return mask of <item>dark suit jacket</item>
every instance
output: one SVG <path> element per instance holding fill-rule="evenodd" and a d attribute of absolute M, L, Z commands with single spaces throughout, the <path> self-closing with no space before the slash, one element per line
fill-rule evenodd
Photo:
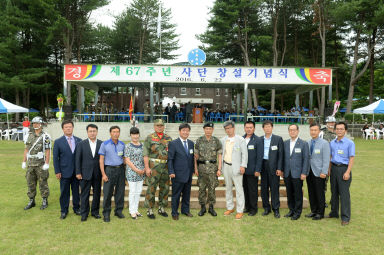
<path fill-rule="evenodd" d="M 81 173 L 83 180 L 91 180 L 93 176 L 95 178 L 100 178 L 101 176 L 99 161 L 100 156 L 99 156 L 98 152 L 103 141 L 97 139 L 96 147 L 95 156 L 93 156 L 90 146 L 89 139 L 85 139 L 79 143 L 76 147 L 75 159 L 75 163 L 76 175 Z"/>
<path fill-rule="evenodd" d="M 290 172 L 292 178 L 300 178 L 300 174 L 308 175 L 309 171 L 309 150 L 308 143 L 299 138 L 298 138 L 291 154 L 290 153 L 290 138 L 284 142 L 284 167 L 283 169 L 284 173 L 284 177 L 288 177 Z"/>
<path fill-rule="evenodd" d="M 194 171 L 194 143 L 188 139 L 188 154 L 186 154 L 183 144 L 180 138 L 174 140 L 169 143 L 168 150 L 168 170 L 169 174 L 175 174 L 174 181 L 182 183 L 186 183 L 192 180 L 192 175 Z"/>
<path fill-rule="evenodd" d="M 81 142 L 81 139 L 75 136 L 73 136 L 75 140 L 75 151 L 73 154 L 72 152 L 65 136 L 63 134 L 63 136 L 55 140 L 54 144 L 53 153 L 53 159 L 55 174 L 61 173 L 63 178 L 68 178 L 72 177 L 75 173 L 75 153 L 79 142 Z"/>
<path fill-rule="evenodd" d="M 263 156 L 263 150 L 261 138 L 253 134 L 247 146 L 248 152 L 248 160 L 247 167 L 245 170 L 245 174 L 248 175 L 254 175 L 255 172 L 261 172 Z M 244 139 L 245 139 L 246 135 L 243 135 Z"/>
<path fill-rule="evenodd" d="M 272 134 L 271 139 L 271 141 L 269 151 L 269 158 L 268 163 L 269 161 L 269 167 L 272 174 L 275 174 L 276 170 L 283 170 L 284 144 L 284 143 L 281 137 L 277 135 Z M 264 156 L 264 136 L 260 137 L 262 145 L 263 154 Z"/>

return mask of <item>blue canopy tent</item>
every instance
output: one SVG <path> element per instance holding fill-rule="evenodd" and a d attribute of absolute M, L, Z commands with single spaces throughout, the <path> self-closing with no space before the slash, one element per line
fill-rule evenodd
<path fill-rule="evenodd" d="M 35 112 L 39 112 L 37 109 L 31 108 L 29 110 L 30 114 L 32 112 L 37 113 Z"/>
<path fill-rule="evenodd" d="M 354 121 L 354 114 L 373 114 L 373 118 L 372 122 L 374 122 L 374 115 L 377 114 L 384 114 L 384 99 L 381 99 L 367 106 L 355 109 L 354 111 L 353 109 L 353 123 Z"/>
<path fill-rule="evenodd" d="M 8 113 L 26 113 L 30 111 L 28 109 L 11 103 L 1 98 L 0 99 L 0 113 L 6 113 L 7 117 L 7 126 L 9 130 L 9 122 Z M 10 139 L 9 135 L 8 138 L 9 139 Z"/>

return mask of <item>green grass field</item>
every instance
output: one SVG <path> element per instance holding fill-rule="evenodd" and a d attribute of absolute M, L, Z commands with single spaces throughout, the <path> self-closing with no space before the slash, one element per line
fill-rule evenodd
<path fill-rule="evenodd" d="M 66 220 L 60 220 L 59 185 L 51 166 L 49 182 L 50 188 L 49 206 L 45 211 L 40 211 L 41 198 L 37 195 L 37 207 L 24 212 L 23 208 L 27 204 L 25 172 L 21 167 L 23 144 L 19 142 L 0 141 L 0 254 L 296 254 L 384 254 L 383 246 L 384 234 L 384 193 L 383 189 L 384 177 L 384 141 L 368 141 L 357 139 L 356 144 L 356 158 L 351 189 L 352 207 L 351 225 L 344 227 L 340 226 L 340 220 L 330 219 L 315 221 L 303 217 L 294 222 L 285 218 L 275 220 L 272 215 L 264 217 L 259 213 L 254 217 L 245 216 L 242 221 L 235 221 L 233 217 L 222 217 L 224 210 L 218 210 L 219 216 L 215 218 L 209 215 L 198 217 L 197 210 L 191 210 L 195 217 L 189 218 L 181 216 L 179 221 L 175 222 L 170 218 L 159 218 L 151 221 L 145 217 L 133 222 L 130 218 L 122 219 L 112 216 L 109 224 L 90 217 L 87 222 L 80 222 L 80 217 L 73 214 L 71 209 Z M 308 213 L 310 209 L 304 209 L 303 215 Z M 125 216 L 129 215 L 127 209 L 124 209 Z M 281 215 L 288 211 L 282 208 Z M 331 193 L 327 192 L 327 202 Z M 308 190 L 304 183 L 304 191 Z M 145 210 L 141 208 L 143 215 Z"/>

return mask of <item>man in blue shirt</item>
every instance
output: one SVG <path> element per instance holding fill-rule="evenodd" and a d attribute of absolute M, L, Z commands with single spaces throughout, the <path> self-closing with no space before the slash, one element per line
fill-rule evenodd
<path fill-rule="evenodd" d="M 331 161 L 329 169 L 331 184 L 331 191 L 332 195 L 331 200 L 331 211 L 327 218 L 339 218 L 339 200 L 340 198 L 341 210 L 341 225 L 344 226 L 349 224 L 351 213 L 350 191 L 349 190 L 352 178 L 351 171 L 354 163 L 355 149 L 355 144 L 345 136 L 348 128 L 346 123 L 342 122 L 338 122 L 335 127 L 337 138 L 331 141 L 330 145 L 331 151 Z"/>
<path fill-rule="evenodd" d="M 102 179 L 104 183 L 103 188 L 103 193 L 104 197 L 103 202 L 103 210 L 104 222 L 110 222 L 111 203 L 111 199 L 114 189 L 115 191 L 115 216 L 121 219 L 126 217 L 122 213 L 124 205 L 125 181 L 125 172 L 123 164 L 123 157 L 125 145 L 124 143 L 118 140 L 120 133 L 120 128 L 117 126 L 112 126 L 110 129 L 110 133 L 111 139 L 108 140 L 102 143 L 99 150 L 100 160 L 100 168 L 102 175 Z"/>

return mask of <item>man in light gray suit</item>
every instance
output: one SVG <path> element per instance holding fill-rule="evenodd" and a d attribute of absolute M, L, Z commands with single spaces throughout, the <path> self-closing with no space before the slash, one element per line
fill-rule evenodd
<path fill-rule="evenodd" d="M 307 178 L 307 183 L 309 199 L 310 204 L 311 212 L 305 216 L 314 220 L 319 220 L 324 218 L 325 204 L 325 188 L 326 178 L 328 174 L 328 170 L 330 159 L 330 148 L 329 143 L 325 140 L 319 137 L 320 131 L 321 133 L 320 125 L 314 123 L 310 125 L 310 135 L 312 139 L 308 141 L 308 143 L 310 150 L 310 169 L 309 174 Z"/>
<path fill-rule="evenodd" d="M 303 182 L 308 174 L 309 168 L 309 150 L 308 143 L 299 138 L 298 137 L 299 131 L 299 127 L 295 124 L 291 124 L 288 128 L 290 139 L 284 142 L 284 181 L 286 188 L 288 203 L 289 211 L 284 217 L 291 217 L 291 220 L 296 220 L 300 218 L 302 210 L 303 202 L 303 195 L 302 188 Z"/>
<path fill-rule="evenodd" d="M 247 166 L 248 158 L 248 152 L 245 139 L 239 135 L 235 135 L 235 123 L 232 121 L 226 121 L 224 124 L 224 128 L 227 135 L 223 138 L 221 140 L 223 150 L 222 159 L 223 172 L 225 180 L 226 190 L 226 204 L 227 210 L 224 214 L 226 217 L 234 212 L 233 193 L 233 184 L 235 185 L 236 195 L 236 219 L 240 219 L 243 217 L 243 213 L 245 202 L 243 186 L 243 175 Z"/>

